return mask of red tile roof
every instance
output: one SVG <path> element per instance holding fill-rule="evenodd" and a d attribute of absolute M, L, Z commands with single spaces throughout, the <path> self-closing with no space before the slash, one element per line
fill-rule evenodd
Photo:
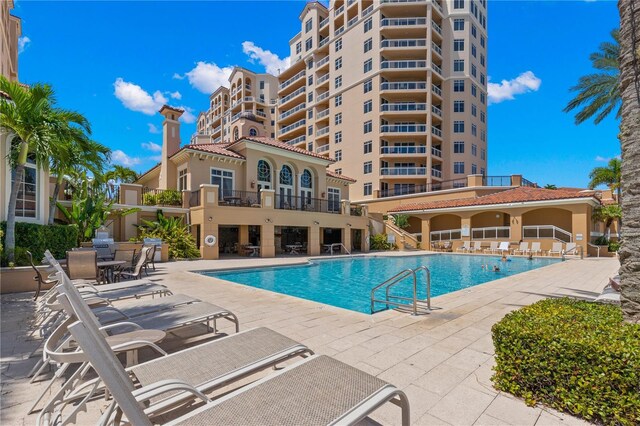
<path fill-rule="evenodd" d="M 325 156 L 317 154 L 313 152 L 304 149 L 298 148 L 278 140 L 266 137 L 243 137 L 227 145 L 231 147 L 234 145 L 243 141 L 247 141 L 275 147 L 281 149 L 325 160 L 329 162 L 335 162 L 335 160 Z"/>
<path fill-rule="evenodd" d="M 162 113 L 162 111 L 166 109 L 177 112 L 178 113 L 184 113 L 185 111 L 184 109 L 173 107 L 165 104 L 160 108 L 159 112 Z"/>
<path fill-rule="evenodd" d="M 425 202 L 410 203 L 399 206 L 390 210 L 390 212 L 395 212 L 440 209 L 488 205 L 557 200 L 567 199 L 588 198 L 596 199 L 593 191 L 584 191 L 577 189 L 559 189 L 555 190 L 539 188 L 524 187 L 515 188 L 491 194 L 473 198 L 456 199 Z"/>
<path fill-rule="evenodd" d="M 219 143 L 217 144 L 192 144 L 184 146 L 182 149 L 189 149 L 197 151 L 200 151 L 233 158 L 245 159 L 245 157 L 231 150 L 226 148 L 231 144 Z"/>
<path fill-rule="evenodd" d="M 352 182 L 356 182 L 356 179 L 354 179 L 350 177 L 344 175 L 338 174 L 332 171 L 328 170 L 326 170 L 326 174 L 327 176 L 332 178 L 344 180 Z"/>

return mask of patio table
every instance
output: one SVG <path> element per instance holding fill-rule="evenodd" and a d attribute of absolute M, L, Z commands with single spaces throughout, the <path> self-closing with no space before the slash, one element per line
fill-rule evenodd
<path fill-rule="evenodd" d="M 248 249 L 251 249 L 252 251 L 250 255 L 251 257 L 255 257 L 259 255 L 260 247 L 261 246 L 256 246 L 250 245 L 245 247 Z"/>
<path fill-rule="evenodd" d="M 289 250 L 289 254 L 293 254 L 292 255 L 296 254 L 300 254 L 299 251 L 302 247 L 302 245 L 298 244 L 294 244 L 292 245 L 286 245 L 285 247 Z"/>

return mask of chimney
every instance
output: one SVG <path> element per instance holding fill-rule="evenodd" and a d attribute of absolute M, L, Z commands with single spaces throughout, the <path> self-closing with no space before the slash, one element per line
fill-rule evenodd
<path fill-rule="evenodd" d="M 176 174 L 176 166 L 168 159 L 180 149 L 180 127 L 179 118 L 185 111 L 165 105 L 158 111 L 166 118 L 163 122 L 163 133 L 162 154 L 161 167 L 159 181 L 159 189 L 177 189 Z"/>

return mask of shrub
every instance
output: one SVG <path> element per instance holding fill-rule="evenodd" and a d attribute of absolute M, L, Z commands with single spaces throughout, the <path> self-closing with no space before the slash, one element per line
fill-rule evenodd
<path fill-rule="evenodd" d="M 594 421 L 612 425 L 640 425 L 640 325 L 624 323 L 619 307 L 563 298 L 544 300 L 506 315 L 502 320 L 493 326 L 492 332 L 496 355 L 496 365 L 493 380 L 497 388 L 523 398 L 529 406 L 539 403 Z"/>
<path fill-rule="evenodd" d="M 608 245 L 609 243 L 609 241 L 606 236 L 602 235 L 595 240 L 594 244 L 597 245 L 601 246 Z"/>
<path fill-rule="evenodd" d="M 157 221 L 150 221 L 142 220 L 143 224 L 138 225 L 139 234 L 137 240 L 142 241 L 145 237 L 156 238 L 160 238 L 165 243 L 169 244 L 169 258 L 196 258 L 200 257 L 200 251 L 196 246 L 195 241 L 189 230 L 189 226 L 183 223 L 182 217 L 165 217 L 161 210 L 157 210 Z"/>
<path fill-rule="evenodd" d="M 180 191 L 168 189 L 169 190 L 164 190 L 157 193 L 150 192 L 143 194 L 143 205 L 154 205 L 177 206 L 182 206 L 182 195 Z"/>
<path fill-rule="evenodd" d="M 610 241 L 608 245 L 608 251 L 611 252 L 616 252 L 619 250 L 620 246 L 620 242 L 614 241 Z"/>
<path fill-rule="evenodd" d="M 54 257 L 59 258 L 65 257 L 67 251 L 76 246 L 78 235 L 78 227 L 74 225 L 44 225 L 22 222 L 17 222 L 15 231 L 16 239 L 15 260 L 14 262 L 16 266 L 23 266 L 30 265 L 26 251 L 30 251 L 33 255 L 34 263 L 38 264 L 40 260 L 44 257 L 44 253 L 47 249 L 51 251 Z M 7 261 L 5 257 L 6 253 L 2 252 L 2 265 L 6 267 Z M 0 227 L 3 233 L 6 231 L 6 222 L 1 222 Z M 4 237 L 2 237 L 2 244 L 4 247 Z"/>
<path fill-rule="evenodd" d="M 370 250 L 391 250 L 393 247 L 393 245 L 387 242 L 387 234 L 379 234 L 375 235 L 370 235 Z"/>

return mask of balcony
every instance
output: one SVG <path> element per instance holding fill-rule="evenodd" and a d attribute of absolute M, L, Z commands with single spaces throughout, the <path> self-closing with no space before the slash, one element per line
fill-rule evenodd
<path fill-rule="evenodd" d="M 323 18 L 325 19 L 320 20 L 319 24 L 319 28 L 321 29 L 330 22 L 328 18 Z"/>
<path fill-rule="evenodd" d="M 341 14 L 344 10 L 344 5 L 343 5 L 338 8 L 334 10 L 334 16 L 337 16 Z"/>
<path fill-rule="evenodd" d="M 320 86 L 324 83 L 328 81 L 330 77 L 329 73 L 327 73 L 318 78 L 316 82 L 316 86 Z"/>
<path fill-rule="evenodd" d="M 298 144 L 306 141 L 306 135 L 302 135 L 295 138 L 285 142 L 289 145 L 290 145 L 294 146 Z"/>
<path fill-rule="evenodd" d="M 432 84 L 432 92 L 436 94 L 437 95 L 442 98 L 442 92 L 441 88 L 437 86 L 434 84 Z"/>
<path fill-rule="evenodd" d="M 410 103 L 391 103 L 383 104 L 379 107 L 381 112 L 401 112 L 422 111 L 426 111 L 427 103 L 419 103 L 414 102 Z"/>
<path fill-rule="evenodd" d="M 319 48 L 323 47 L 328 44 L 329 40 L 329 37 L 324 37 L 320 42 L 318 46 Z"/>
<path fill-rule="evenodd" d="M 362 11 L 362 17 L 364 17 L 371 13 L 373 11 L 374 7 L 374 6 L 372 3 L 371 5 Z"/>
<path fill-rule="evenodd" d="M 318 137 L 321 137 L 328 134 L 331 127 L 327 126 L 326 127 L 318 129 L 316 133 L 317 138 Z"/>
<path fill-rule="evenodd" d="M 387 125 L 382 125 L 380 128 L 381 133 L 422 133 L 426 132 L 427 126 L 424 124 L 402 124 L 396 125 L 391 124 Z"/>
<path fill-rule="evenodd" d="M 328 98 L 330 94 L 329 91 L 326 91 L 317 96 L 316 101 L 316 102 L 320 102 Z"/>
<path fill-rule="evenodd" d="M 331 200 L 302 197 L 287 195 L 275 194 L 275 209 L 292 210 L 319 213 L 326 213 L 341 214 L 341 203 Z"/>
<path fill-rule="evenodd" d="M 432 146 L 431 151 L 432 155 L 437 157 L 442 158 L 442 151 L 440 149 L 433 147 Z"/>
<path fill-rule="evenodd" d="M 343 33 L 344 31 L 344 26 L 343 26 L 339 28 L 334 31 L 334 36 L 336 37 Z"/>
<path fill-rule="evenodd" d="M 279 85 L 279 89 L 280 91 L 294 83 L 300 79 L 305 77 L 305 70 L 303 70 L 298 73 L 289 79 Z"/>
<path fill-rule="evenodd" d="M 440 35 L 442 35 L 442 29 L 436 22 L 432 20 L 431 22 L 432 26 L 433 29 Z"/>
<path fill-rule="evenodd" d="M 381 175 L 384 176 L 426 176 L 426 167 L 386 167 L 380 169 Z"/>
<path fill-rule="evenodd" d="M 316 153 L 320 154 L 321 153 L 328 152 L 329 150 L 329 144 L 327 144 L 322 146 L 321 146 L 316 149 Z"/>
<path fill-rule="evenodd" d="M 265 112 L 257 110 L 259 111 L 254 112 L 256 113 L 254 114 L 260 117 L 266 118 L 267 116 Z"/>
<path fill-rule="evenodd" d="M 437 136 L 441 138 L 442 138 L 442 130 L 434 126 L 432 126 L 432 134 Z"/>
<path fill-rule="evenodd" d="M 421 18 L 415 17 L 417 18 L 386 18 L 381 20 L 381 27 L 397 27 L 418 26 L 422 26 L 426 25 L 426 18 Z"/>
<path fill-rule="evenodd" d="M 419 69 L 426 69 L 427 65 L 426 61 L 416 60 L 405 60 L 393 61 L 385 60 L 381 62 L 381 69 L 393 69 L 397 70 L 399 69 L 403 70 L 404 69 L 408 70 Z"/>
<path fill-rule="evenodd" d="M 307 88 L 303 86 L 290 94 L 280 99 L 280 106 L 284 105 L 288 102 L 302 94 L 304 94 Z"/>
<path fill-rule="evenodd" d="M 441 180 L 442 176 L 442 171 L 434 168 L 432 168 L 431 171 L 431 176 L 433 177 L 440 178 Z"/>
<path fill-rule="evenodd" d="M 327 64 L 328 64 L 329 60 L 330 60 L 329 56 L 327 56 L 317 62 L 316 65 L 316 69 L 318 69 L 318 70 L 323 66 Z"/>
<path fill-rule="evenodd" d="M 220 192 L 219 206 L 244 207 L 261 207 L 260 202 L 260 195 L 258 192 L 254 192 L 237 190 L 223 190 L 223 188 Z"/>
<path fill-rule="evenodd" d="M 347 28 L 349 28 L 358 22 L 358 17 L 357 15 L 351 19 L 347 22 Z"/>
<path fill-rule="evenodd" d="M 434 105 L 433 104 L 431 109 L 433 114 L 439 117 L 442 117 L 442 110 L 438 107 Z"/>
<path fill-rule="evenodd" d="M 329 116 L 329 112 L 330 112 L 329 108 L 327 108 L 319 112 L 318 113 L 316 117 L 317 120 L 320 120 L 324 118 Z"/>
<path fill-rule="evenodd" d="M 381 48 L 411 48 L 426 47 L 426 39 L 386 39 L 381 41 Z"/>
<path fill-rule="evenodd" d="M 405 155 L 422 154 L 426 154 L 426 146 L 382 146 L 381 149 L 381 155 Z"/>
<path fill-rule="evenodd" d="M 380 0 L 381 5 L 382 4 L 398 4 L 417 3 L 425 3 L 429 0 Z"/>
<path fill-rule="evenodd" d="M 433 70 L 437 72 L 441 77 L 443 74 L 441 67 L 436 64 L 432 62 L 431 66 Z"/>
<path fill-rule="evenodd" d="M 306 108 L 306 104 L 302 103 L 291 109 L 280 114 L 278 118 L 280 120 L 282 120 Z"/>
<path fill-rule="evenodd" d="M 427 82 L 418 81 L 414 82 L 385 82 L 381 83 L 380 90 L 397 90 L 401 91 L 408 90 L 425 90 L 427 86 Z"/>
<path fill-rule="evenodd" d="M 291 125 L 285 127 L 280 130 L 279 135 L 282 135 L 287 133 L 293 130 L 303 126 L 306 124 L 306 121 L 307 120 L 303 119 Z"/>

